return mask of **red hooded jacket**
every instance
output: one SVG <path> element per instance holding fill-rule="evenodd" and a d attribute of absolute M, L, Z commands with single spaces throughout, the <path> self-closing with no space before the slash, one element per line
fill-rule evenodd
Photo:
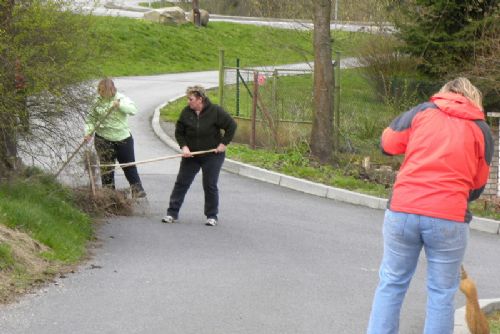
<path fill-rule="evenodd" d="M 429 102 L 419 105 L 396 118 L 382 134 L 381 146 L 384 153 L 390 155 L 406 154 L 404 160 L 396 179 L 391 197 L 387 207 L 393 211 L 417 214 L 460 222 L 469 222 L 472 217 L 468 209 L 468 202 L 477 199 L 483 190 L 488 178 L 493 152 L 493 139 L 482 110 L 462 95 L 451 93 L 438 93 L 431 98 Z"/>

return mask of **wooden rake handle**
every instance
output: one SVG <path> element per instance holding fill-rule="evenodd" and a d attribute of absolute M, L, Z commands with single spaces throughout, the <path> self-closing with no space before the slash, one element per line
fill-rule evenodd
<path fill-rule="evenodd" d="M 182 157 L 182 154 L 177 154 L 173 155 L 167 156 L 138 161 L 128 163 L 118 164 L 113 164 L 93 165 L 93 167 L 125 167 L 153 162 L 164 160 L 177 158 Z M 210 150 L 191 152 L 191 155 L 196 156 L 194 155 L 199 155 L 209 153 L 215 153 L 217 149 L 212 149 Z"/>

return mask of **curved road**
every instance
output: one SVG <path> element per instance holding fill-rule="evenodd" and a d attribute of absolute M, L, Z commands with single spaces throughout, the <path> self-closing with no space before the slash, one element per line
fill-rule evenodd
<path fill-rule="evenodd" d="M 118 217 L 109 220 L 98 229 L 98 245 L 93 251 L 93 257 L 74 273 L 32 295 L 25 296 L 17 303 L 0 308 L 0 327 L 3 334 L 26 333 L 187 333 L 364 333 L 374 289 L 377 282 L 377 270 L 382 251 L 381 226 L 384 212 L 312 196 L 223 172 L 220 181 L 221 201 L 220 225 L 214 228 L 203 226 L 203 192 L 198 177 L 187 196 L 179 224 L 163 224 L 159 222 L 166 208 L 178 167 L 178 161 L 167 160 L 139 167 L 149 199 L 149 203 L 142 203 L 145 215 L 136 217 Z M 187 86 L 197 83 L 212 86 L 217 84 L 217 72 L 203 72 L 117 79 L 118 88 L 137 102 L 141 112 L 131 120 L 138 160 L 175 153 L 153 135 L 150 121 L 154 108 L 161 103 L 182 94 Z M 480 298 L 498 298 L 500 239 L 495 235 L 472 231 L 465 263 L 470 275 L 478 284 Z M 425 298 L 424 263 L 421 263 L 407 297 L 402 316 L 401 333 L 422 333 Z M 459 293 L 457 306 L 463 305 L 464 299 Z M 125 186 L 124 177 L 119 176 L 120 185 Z"/>
<path fill-rule="evenodd" d="M 165 210 L 179 162 L 171 160 L 139 167 L 150 201 L 139 206 L 144 216 L 111 219 L 98 230 L 99 246 L 94 249 L 95 256 L 75 273 L 32 295 L 24 297 L 20 302 L 0 309 L 0 327 L 3 333 L 362 333 L 366 326 L 381 253 L 381 235 L 382 212 L 315 197 L 225 173 L 220 176 L 221 206 L 220 225 L 210 229 L 203 225 L 203 193 L 198 178 L 188 194 L 182 211 L 180 224 L 167 225 L 158 223 Z M 151 133 L 150 120 L 154 107 L 183 93 L 186 86 L 197 83 L 212 86 L 217 85 L 217 72 L 203 72 L 117 79 L 117 86 L 137 102 L 142 112 L 131 120 L 138 160 L 174 154 Z M 481 299 L 498 297 L 497 270 L 499 240 L 498 236 L 473 231 L 466 262 L 470 274 L 478 283 Z M 424 299 L 423 265 L 417 273 L 403 310 L 401 333 L 422 333 Z M 105 11 L 106 15 L 143 16 L 135 12 Z M 463 305 L 463 298 L 459 294 L 458 305 Z M 122 177 L 120 181 L 123 188 L 127 185 Z M 129 5 L 136 1 L 120 1 Z"/>

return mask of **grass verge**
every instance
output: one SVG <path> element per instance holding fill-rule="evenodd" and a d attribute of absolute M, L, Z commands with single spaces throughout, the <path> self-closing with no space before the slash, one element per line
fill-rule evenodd
<path fill-rule="evenodd" d="M 100 46 L 96 53 L 100 55 L 100 69 L 105 76 L 149 75 L 153 74 L 211 70 L 217 69 L 219 62 L 219 49 L 223 48 L 225 52 L 226 65 L 234 66 L 237 58 L 241 58 L 241 66 L 271 65 L 301 62 L 313 59 L 312 46 L 312 31 L 290 30 L 222 22 L 210 22 L 207 28 L 197 28 L 190 24 L 179 26 L 169 26 L 142 20 L 119 17 L 95 17 L 93 33 Z M 335 41 L 334 50 L 342 52 L 343 56 L 352 55 L 358 44 L 365 40 L 376 36 L 366 33 L 334 31 L 332 36 Z"/>
<path fill-rule="evenodd" d="M 487 315 L 489 321 L 490 329 L 490 333 L 493 334 L 500 334 L 500 311 L 496 311 L 491 314 Z"/>
<path fill-rule="evenodd" d="M 80 259 L 85 252 L 85 246 L 92 234 L 91 219 L 85 214 L 78 210 L 72 201 L 70 191 L 57 183 L 49 177 L 40 175 L 28 180 L 19 180 L 0 185 L 0 215 L 2 216 L 3 224 L 12 229 L 16 229 L 29 233 L 32 237 L 51 249 L 40 254 L 48 260 L 56 260 L 68 263 L 72 263 Z"/>
<path fill-rule="evenodd" d="M 24 292 L 54 276 L 58 272 L 65 271 L 84 257 L 87 252 L 86 247 L 93 234 L 91 218 L 80 210 L 74 201 L 72 191 L 62 186 L 51 177 L 30 170 L 25 176 L 8 181 L 3 181 L 0 185 L 0 303 L 9 301 L 16 295 Z"/>
<path fill-rule="evenodd" d="M 113 191 L 108 189 L 98 190 L 94 196 L 88 189 L 78 188 L 74 189 L 63 186 L 50 175 L 45 174 L 36 168 L 29 167 L 22 174 L 7 181 L 3 180 L 0 184 L 0 303 L 12 300 L 15 296 L 49 280 L 56 274 L 69 271 L 76 264 L 87 256 L 87 247 L 94 234 L 94 221 L 100 217 L 112 215 L 132 215 L 132 201 L 121 191 Z"/>

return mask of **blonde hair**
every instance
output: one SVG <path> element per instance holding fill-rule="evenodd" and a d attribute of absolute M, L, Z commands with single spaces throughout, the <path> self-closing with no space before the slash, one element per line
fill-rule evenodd
<path fill-rule="evenodd" d="M 194 85 L 196 86 L 191 86 L 186 89 L 186 95 L 188 96 L 192 96 L 201 97 L 204 102 L 206 99 L 206 92 L 205 88 L 199 85 Z"/>
<path fill-rule="evenodd" d="M 117 90 L 112 79 L 108 78 L 103 78 L 98 84 L 98 92 L 101 96 L 105 98 L 109 98 L 114 97 L 117 91 Z"/>
<path fill-rule="evenodd" d="M 483 109 L 482 102 L 482 95 L 481 91 L 477 88 L 466 78 L 462 77 L 457 78 L 448 82 L 441 88 L 439 92 L 442 93 L 450 92 L 459 94 L 467 98 L 482 110 Z"/>

